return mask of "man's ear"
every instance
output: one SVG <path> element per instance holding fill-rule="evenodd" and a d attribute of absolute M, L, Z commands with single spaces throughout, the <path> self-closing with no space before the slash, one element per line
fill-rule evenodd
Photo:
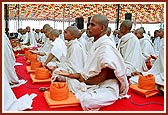
<path fill-rule="evenodd" d="M 106 27 L 103 25 L 101 25 L 101 32 L 102 32 L 106 31 Z"/>

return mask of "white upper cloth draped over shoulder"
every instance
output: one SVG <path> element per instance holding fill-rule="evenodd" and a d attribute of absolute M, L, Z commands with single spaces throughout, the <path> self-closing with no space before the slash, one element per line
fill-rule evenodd
<path fill-rule="evenodd" d="M 83 70 L 86 57 L 86 53 L 81 43 L 76 39 L 69 41 L 67 45 L 67 53 L 65 61 L 62 63 L 61 63 L 59 68 L 63 68 L 63 70 L 65 70 L 71 73 L 81 73 Z"/>
<path fill-rule="evenodd" d="M 84 49 L 82 44 L 76 39 L 72 40 L 67 43 L 67 53 L 65 61 L 61 63 L 60 64 L 59 66 L 55 71 L 64 70 L 71 73 L 81 73 L 83 70 L 85 62 L 86 57 L 86 53 Z M 65 77 L 58 75 L 54 74 L 54 71 L 52 76 L 52 77 L 56 77 L 60 79 Z M 69 79 L 67 78 L 68 81 L 72 83 L 72 84 L 75 83 L 70 81 L 75 81 L 71 79 Z M 72 85 L 69 85 L 69 89 L 71 86 Z"/>
<path fill-rule="evenodd" d="M 112 42 L 108 37 L 107 35 L 104 35 L 95 42 L 93 44 L 90 50 L 88 55 L 87 56 L 83 72 L 82 73 L 85 80 L 91 77 L 93 77 L 97 75 L 102 71 L 100 70 L 107 67 L 113 70 L 116 77 L 117 77 L 121 84 L 125 84 L 127 87 L 128 83 L 126 78 L 125 69 L 126 69 L 125 66 L 123 59 L 120 54 L 117 50 L 112 44 Z M 128 89 L 126 88 L 124 93 L 126 94 Z"/>
<path fill-rule="evenodd" d="M 5 33 L 4 36 L 4 40 L 5 44 L 4 45 L 4 49 L 6 49 L 8 47 L 11 57 L 10 55 L 11 58 L 11 62 L 13 63 L 14 66 L 16 60 L 12 49 L 12 46 L 9 39 Z"/>
<path fill-rule="evenodd" d="M 87 50 L 87 35 L 85 31 L 78 40 L 83 46 L 84 50 L 88 51 Z"/>
<path fill-rule="evenodd" d="M 89 51 L 85 65 L 84 69 L 83 74 L 85 78 L 86 79 L 87 79 L 94 76 L 98 75 L 101 71 L 101 69 L 108 67 L 114 70 L 115 75 L 120 78 L 121 77 L 125 78 L 125 65 L 123 61 L 123 59 L 120 54 L 115 47 L 112 42 L 107 35 L 104 35 L 95 42 L 93 44 L 90 50 Z"/>
<path fill-rule="evenodd" d="M 39 48 L 38 51 L 45 52 L 45 53 L 49 51 L 47 50 L 49 50 L 51 46 L 51 42 L 49 38 L 45 37 L 45 41 L 42 47 Z"/>
<path fill-rule="evenodd" d="M 80 101 L 82 107 L 84 111 L 91 110 L 98 110 L 100 107 L 109 105 L 115 102 L 119 97 L 120 96 L 122 97 L 126 95 L 128 90 L 128 83 L 125 72 L 125 67 L 123 59 L 118 51 L 112 44 L 112 42 L 107 35 L 104 35 L 95 42 L 94 42 L 89 51 L 85 62 L 84 69 L 82 73 L 84 79 L 89 79 L 87 78 L 93 77 L 97 75 L 101 72 L 101 69 L 108 67 L 114 71 L 114 73 L 118 80 L 114 79 L 109 79 L 97 85 L 86 85 L 86 84 L 75 79 L 68 79 L 68 84 L 70 89 L 76 96 Z M 119 84 L 123 84 L 126 86 L 124 91 L 120 93 L 119 92 Z"/>
<path fill-rule="evenodd" d="M 142 53 L 142 54 L 145 58 L 146 61 L 150 55 L 155 56 L 156 56 L 154 49 L 154 47 L 150 39 L 148 38 L 142 37 L 144 38 L 139 39 L 141 47 Z"/>
<path fill-rule="evenodd" d="M 53 46 L 51 50 L 51 52 L 60 62 L 64 61 L 67 54 L 67 48 L 64 41 L 62 39 L 58 38 L 57 37 L 54 41 L 54 42 L 51 43 Z"/>
<path fill-rule="evenodd" d="M 144 57 L 143 58 L 142 53 L 140 43 L 137 37 L 132 33 L 127 33 L 126 35 L 122 36 L 120 41 L 119 42 L 118 47 L 117 47 L 123 58 L 126 65 L 126 70 L 127 76 L 131 76 L 131 73 L 137 71 L 141 71 L 139 72 L 146 71 L 147 69 Z"/>
<path fill-rule="evenodd" d="M 116 36 L 112 34 L 111 33 L 110 38 L 113 39 L 111 40 L 115 42 L 115 44 L 118 44 L 120 39 L 119 39 L 117 35 Z"/>

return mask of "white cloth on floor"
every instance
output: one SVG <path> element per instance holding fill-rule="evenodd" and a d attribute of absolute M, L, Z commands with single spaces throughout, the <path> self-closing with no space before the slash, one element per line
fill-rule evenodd
<path fill-rule="evenodd" d="M 4 74 L 4 91 L 3 95 L 4 99 L 3 100 L 4 104 L 3 107 L 4 105 L 3 109 L 4 111 L 9 112 L 20 111 L 28 109 L 32 109 L 31 104 L 32 106 L 33 99 L 38 95 L 33 93 L 29 95 L 27 94 L 26 94 L 21 97 L 17 99 L 15 95 L 10 87 L 10 86 L 6 77 L 8 75 Z"/>

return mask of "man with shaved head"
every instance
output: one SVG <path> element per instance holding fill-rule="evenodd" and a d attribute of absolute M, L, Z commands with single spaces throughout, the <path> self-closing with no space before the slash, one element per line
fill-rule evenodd
<path fill-rule="evenodd" d="M 120 43 L 119 41 L 118 47 L 117 47 L 123 58 L 126 65 L 126 72 L 127 76 L 131 76 L 131 73 L 135 71 L 146 71 L 147 69 L 144 57 L 143 57 L 140 45 L 140 43 L 137 37 L 132 33 L 131 32 L 132 26 L 132 22 L 130 20 L 126 20 L 122 22 L 120 26 L 120 32 L 122 33 L 122 37 L 120 39 Z"/>
<path fill-rule="evenodd" d="M 106 33 L 108 37 L 112 40 L 114 46 L 116 47 L 116 44 L 114 40 L 110 35 L 111 35 L 111 29 L 112 28 L 108 27 Z"/>
<path fill-rule="evenodd" d="M 143 29 L 141 28 L 139 28 L 135 30 L 134 33 L 137 37 L 139 40 L 142 52 L 143 57 L 144 56 L 146 62 L 148 60 L 149 56 L 152 56 L 150 55 L 155 56 L 156 56 L 154 49 L 154 47 L 151 41 L 149 40 L 151 39 L 149 39 L 144 36 L 143 35 Z"/>
<path fill-rule="evenodd" d="M 88 28 L 88 32 L 89 36 L 94 37 L 94 42 L 91 47 L 89 51 L 85 62 L 84 69 L 81 73 L 73 73 L 75 74 L 65 73 L 59 72 L 65 75 L 64 76 L 75 79 L 79 81 L 74 84 L 70 84 L 75 88 L 70 90 L 75 93 L 76 96 L 79 100 L 83 109 L 83 110 L 87 111 L 92 110 L 99 110 L 101 107 L 113 104 L 119 97 L 123 97 L 127 94 L 128 88 L 128 83 L 125 72 L 125 66 L 124 61 L 122 57 L 115 47 L 112 42 L 106 34 L 107 29 L 108 25 L 108 20 L 106 16 L 99 14 L 92 16 Z"/>

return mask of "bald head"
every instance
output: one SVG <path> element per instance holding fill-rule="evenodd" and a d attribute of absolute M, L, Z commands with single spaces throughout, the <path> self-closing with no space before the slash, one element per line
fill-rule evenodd
<path fill-rule="evenodd" d="M 50 25 L 49 24 L 45 24 L 43 27 L 43 29 L 50 27 Z"/>
<path fill-rule="evenodd" d="M 143 28 L 139 28 L 135 30 L 134 33 L 137 37 L 139 39 L 143 38 L 143 32 L 144 32 Z"/>
<path fill-rule="evenodd" d="M 96 19 L 97 23 L 100 25 L 104 25 L 107 30 L 108 24 L 108 20 L 106 16 L 101 14 L 97 14 L 92 17 L 92 18 Z"/>
<path fill-rule="evenodd" d="M 142 28 L 138 28 L 137 31 L 139 34 L 143 36 L 144 30 Z"/>
<path fill-rule="evenodd" d="M 160 27 L 159 32 L 158 34 L 160 38 L 164 38 L 164 30 L 165 29 L 161 28 Z"/>
<path fill-rule="evenodd" d="M 52 29 L 50 33 L 52 35 L 57 38 L 58 38 L 60 33 L 59 30 L 55 29 Z"/>
<path fill-rule="evenodd" d="M 76 38 L 79 38 L 81 34 L 81 31 L 75 26 L 68 26 L 66 30 L 70 32 L 70 34 Z"/>
<path fill-rule="evenodd" d="M 132 28 L 132 22 L 130 20 L 127 20 L 123 21 L 122 25 L 128 29 L 130 31 Z"/>
<path fill-rule="evenodd" d="M 130 32 L 132 28 L 132 22 L 130 20 L 126 20 L 122 22 L 120 26 L 120 30 L 123 35 L 124 35 Z"/>

